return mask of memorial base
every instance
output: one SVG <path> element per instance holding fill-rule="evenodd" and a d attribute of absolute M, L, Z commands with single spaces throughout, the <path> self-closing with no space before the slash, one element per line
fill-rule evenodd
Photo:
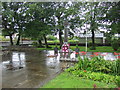
<path fill-rule="evenodd" d="M 75 61 L 77 60 L 72 60 L 74 59 L 70 58 L 70 55 L 74 52 L 70 49 L 70 45 L 66 42 L 64 42 L 64 45 L 63 43 L 62 48 L 59 53 L 60 53 L 60 61 Z"/>

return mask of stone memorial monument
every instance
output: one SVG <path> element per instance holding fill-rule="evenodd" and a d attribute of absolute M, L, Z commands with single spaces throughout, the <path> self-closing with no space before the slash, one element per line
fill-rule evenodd
<path fill-rule="evenodd" d="M 60 51 L 60 60 L 68 61 L 71 60 L 70 56 L 73 51 L 70 49 L 70 44 L 68 44 L 68 25 L 69 25 L 67 21 L 65 22 L 64 23 L 64 42 Z"/>

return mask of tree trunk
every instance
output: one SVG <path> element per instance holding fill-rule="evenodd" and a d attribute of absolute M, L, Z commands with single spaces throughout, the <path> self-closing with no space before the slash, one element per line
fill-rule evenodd
<path fill-rule="evenodd" d="M 39 43 L 39 47 L 44 47 L 42 46 L 42 42 L 39 38 L 38 43 Z"/>
<path fill-rule="evenodd" d="M 95 35 L 94 30 L 95 32 L 94 27 L 94 22 L 94 21 L 90 23 L 92 23 L 91 26 L 92 38 L 91 36 L 92 42 L 92 50 L 95 50 Z"/>
<path fill-rule="evenodd" d="M 19 33 L 16 45 L 20 45 L 20 35 Z"/>
<path fill-rule="evenodd" d="M 62 33 L 61 29 L 60 31 L 59 29 L 59 36 L 60 46 L 60 50 L 63 44 Z"/>
<path fill-rule="evenodd" d="M 95 39 L 94 31 L 93 29 L 92 32 L 92 43 L 93 47 L 95 44 L 95 40 L 94 37 Z"/>
<path fill-rule="evenodd" d="M 92 38 L 92 48 L 93 46 L 92 50 L 93 50 L 97 49 L 95 47 L 95 33 L 94 32 L 97 26 L 96 25 L 96 21 L 95 23 L 96 17 L 96 13 L 95 9 L 97 6 L 97 4 L 94 4 L 94 6 L 90 8 L 92 9 L 90 10 L 94 9 L 91 13 L 91 26 Z"/>
<path fill-rule="evenodd" d="M 48 45 L 46 35 L 45 34 L 43 35 L 45 42 L 45 47 L 48 48 Z"/>
<path fill-rule="evenodd" d="M 10 44 L 13 45 L 13 40 L 12 35 L 9 35 L 10 39 Z"/>

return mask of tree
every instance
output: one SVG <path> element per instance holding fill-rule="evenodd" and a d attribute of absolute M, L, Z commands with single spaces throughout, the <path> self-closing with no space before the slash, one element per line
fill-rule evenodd
<path fill-rule="evenodd" d="M 23 33 L 23 32 L 25 29 L 26 22 L 28 21 L 26 14 L 26 10 L 28 9 L 28 3 L 26 3 L 20 2 L 22 3 L 18 3 L 17 2 L 16 7 L 19 7 L 15 10 L 13 11 L 17 12 L 15 14 L 15 19 L 16 29 L 18 34 L 18 38 L 16 44 L 17 45 L 21 44 L 20 43 L 20 39 Z"/>
<path fill-rule="evenodd" d="M 38 3 L 33 3 L 29 5 L 29 8 L 27 12 L 29 12 L 26 14 L 28 14 L 30 21 L 25 25 L 27 25 L 26 28 L 25 33 L 28 37 L 29 36 L 33 38 L 36 38 L 38 40 L 40 48 L 41 46 L 42 48 L 42 41 L 41 41 L 44 37 L 46 48 L 48 48 L 47 40 L 46 35 L 50 33 L 51 33 L 51 28 L 52 22 L 51 17 L 53 14 L 51 6 L 52 4 L 48 2 L 40 2 Z"/>
<path fill-rule="evenodd" d="M 11 4 L 9 3 L 4 3 L 6 2 L 2 3 L 3 8 L 2 17 L 2 22 L 3 20 L 2 24 L 4 29 L 3 30 L 4 33 L 5 31 L 8 36 L 9 34 L 10 40 L 11 45 L 13 45 L 13 41 L 12 36 L 15 32 L 14 27 L 14 20 L 13 22 L 14 18 L 13 20 L 14 13 L 13 15 L 14 12 L 10 9 Z"/>
<path fill-rule="evenodd" d="M 120 17 L 119 19 L 120 15 L 119 12 L 120 6 L 120 2 L 106 2 L 108 3 L 104 3 L 104 5 L 106 8 L 107 9 L 105 14 L 107 15 L 103 15 L 105 16 L 101 18 L 101 22 L 102 20 L 104 24 L 105 21 L 105 23 L 109 23 L 105 25 L 105 26 L 108 31 L 106 34 L 107 39 L 106 37 L 107 42 L 111 43 L 113 41 L 111 41 L 113 36 L 116 34 L 120 33 L 120 29 L 119 31 L 120 25 Z"/>
<path fill-rule="evenodd" d="M 119 12 L 120 8 L 120 0 L 119 2 L 115 2 L 111 3 L 111 7 L 108 12 L 106 16 L 106 20 L 110 22 L 111 24 L 111 31 L 113 34 L 120 33 L 120 29 L 119 31 L 120 25 L 120 12 L 119 14 L 120 10 Z"/>
<path fill-rule="evenodd" d="M 57 2 L 53 4 L 55 5 L 53 7 L 54 11 L 54 16 L 55 24 L 54 22 L 55 26 L 56 32 L 59 32 L 59 36 L 60 46 L 60 49 L 63 43 L 62 34 L 63 34 L 62 30 L 64 29 L 63 24 L 64 19 L 63 15 L 65 10 L 65 3 Z"/>
<path fill-rule="evenodd" d="M 3 31 L 4 32 L 6 32 L 10 37 L 10 41 L 12 46 L 13 44 L 12 36 L 14 33 L 18 33 L 18 37 L 16 45 L 19 45 L 20 40 L 20 36 L 21 36 L 23 31 L 25 27 L 24 24 L 25 26 L 26 19 L 26 15 L 25 17 L 26 13 L 27 12 L 25 12 L 27 8 L 26 5 L 26 3 L 20 2 L 13 2 L 7 3 L 9 2 L 4 2 L 2 3 L 3 7 L 3 18 L 2 16 L 3 23 L 2 23 L 4 28 Z"/>
<path fill-rule="evenodd" d="M 56 32 L 60 32 L 58 33 L 59 35 L 60 47 L 60 49 L 63 44 L 63 40 L 62 36 L 64 28 L 64 22 L 67 21 L 70 25 L 69 24 L 70 28 L 73 28 L 74 25 L 77 20 L 75 18 L 77 14 L 76 12 L 78 12 L 74 9 L 77 9 L 72 7 L 74 7 L 72 3 L 71 1 L 71 3 L 67 2 L 58 2 L 60 3 L 56 2 L 58 3 L 54 3 L 53 10 L 54 8 L 54 14 L 55 26 Z M 68 32 L 69 34 L 67 35 L 73 36 L 73 32 L 72 34 L 70 30 Z M 79 19 L 78 22 L 80 21 Z"/>
<path fill-rule="evenodd" d="M 80 12 L 78 9 L 78 13 L 79 11 L 81 15 L 80 14 L 79 18 L 83 18 L 84 19 L 80 21 L 82 22 L 79 26 L 81 27 L 86 25 L 86 24 L 91 26 L 88 28 L 84 28 L 89 30 L 90 32 L 91 30 L 92 38 L 91 36 L 92 42 L 92 48 L 90 49 L 95 49 L 95 31 L 100 29 L 98 28 L 104 26 L 103 21 L 104 21 L 103 18 L 105 17 L 110 5 L 109 3 L 105 2 L 85 2 L 87 3 L 82 3 L 81 8 L 82 8 Z M 80 5 L 78 2 L 78 7 Z M 106 5 L 108 6 L 105 6 Z"/>

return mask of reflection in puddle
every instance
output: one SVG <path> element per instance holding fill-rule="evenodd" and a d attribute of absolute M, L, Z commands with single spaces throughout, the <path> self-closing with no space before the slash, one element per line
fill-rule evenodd
<path fill-rule="evenodd" d="M 3 68 L 7 68 L 5 67 L 10 68 L 18 68 L 19 70 L 19 67 L 25 67 L 26 66 L 26 62 L 29 62 L 27 61 L 26 60 L 25 52 L 12 52 L 11 59 L 11 60 L 1 62 L 3 63 Z M 49 68 L 54 69 L 59 66 L 60 61 L 59 60 L 60 56 L 59 52 L 57 57 L 47 57 L 45 61 L 46 61 L 46 64 Z M 100 54 L 105 56 L 102 57 L 106 60 L 116 60 L 116 58 L 114 54 L 113 53 L 109 53 L 101 52 Z M 49 55 L 54 55 L 54 51 L 52 50 L 48 51 L 44 51 L 43 50 L 44 54 Z M 86 56 L 89 58 L 91 58 L 90 55 L 94 54 L 91 52 L 87 52 Z M 70 56 L 71 59 L 75 59 L 75 53 L 72 53 Z M 83 54 L 82 56 L 81 54 L 81 58 L 84 58 Z"/>
<path fill-rule="evenodd" d="M 54 50 L 46 51 L 47 50 L 39 52 L 34 52 L 34 54 L 31 50 L 31 52 L 11 52 L 10 56 L 6 56 L 10 58 L 8 58 L 2 57 L 4 58 L 2 64 L 2 80 L 3 88 L 15 88 L 13 87 L 20 88 L 37 88 L 43 85 L 44 83 L 49 81 L 50 79 L 55 77 L 58 73 L 59 72 L 65 68 L 74 65 L 74 63 L 70 62 L 61 62 L 59 61 L 60 55 L 59 53 L 57 57 L 47 57 L 47 55 L 54 55 Z M 112 60 L 116 59 L 116 58 L 113 53 L 109 53 L 103 57 L 107 60 Z M 11 68 L 13 67 L 17 69 L 18 70 L 13 71 L 7 70 L 6 71 L 7 67 Z M 73 52 L 70 57 L 71 58 L 75 58 L 75 54 Z M 93 54 L 94 53 L 88 52 L 86 56 L 89 56 Z M 23 69 L 19 70 L 19 67 L 23 67 Z M 103 54 L 107 54 L 105 53 L 100 53 Z M 81 57 L 83 57 L 82 55 Z"/>
<path fill-rule="evenodd" d="M 60 70 L 59 63 L 60 63 L 59 58 L 59 53 L 57 57 L 47 57 L 46 61 L 46 65 L 50 68 L 53 69 Z M 47 55 L 54 55 L 54 51 L 47 51 Z"/>
<path fill-rule="evenodd" d="M 21 61 L 25 60 L 25 53 L 23 52 L 13 52 L 12 59 L 12 61 Z"/>
<path fill-rule="evenodd" d="M 12 59 L 11 63 L 12 63 L 14 67 L 25 67 L 25 53 L 23 52 L 13 52 Z"/>
<path fill-rule="evenodd" d="M 51 54 L 50 55 L 54 53 L 53 51 L 48 52 L 50 51 L 33 52 L 35 53 L 31 52 L 16 52 L 12 51 L 8 59 L 6 59 L 3 57 L 5 61 L 2 62 L 2 74 L 3 72 L 2 78 L 2 82 L 3 86 L 1 87 L 6 88 L 15 88 L 13 87 L 20 88 L 33 88 L 37 87 L 37 88 L 41 86 L 46 82 L 47 82 L 52 78 L 53 78 L 58 74 L 61 72 L 61 65 L 65 64 L 64 63 L 59 61 L 59 57 L 47 57 L 47 54 Z M 8 66 L 8 64 L 10 69 L 11 65 L 10 67 L 11 64 L 14 68 L 18 68 L 17 70 L 11 71 L 14 69 L 10 70 L 6 70 Z M 19 69 L 20 66 L 23 66 L 24 68 L 20 70 Z M 10 83 L 11 82 L 13 83 Z"/>
<path fill-rule="evenodd" d="M 3 61 L 3 68 L 7 68 L 9 70 L 21 69 L 21 68 L 25 67 L 25 53 L 23 52 L 12 52 L 12 56 L 11 60 L 7 61 Z"/>

